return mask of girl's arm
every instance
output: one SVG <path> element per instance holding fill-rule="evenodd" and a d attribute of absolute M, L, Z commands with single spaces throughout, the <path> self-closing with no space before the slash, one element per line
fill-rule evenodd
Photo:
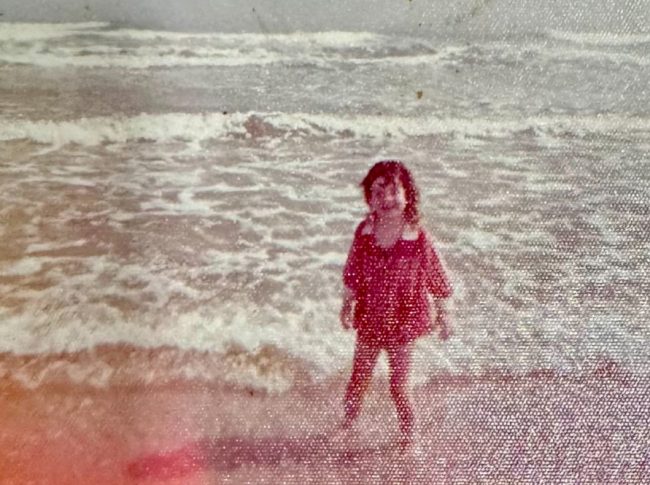
<path fill-rule="evenodd" d="M 434 327 L 438 332 L 440 340 L 446 340 L 451 337 L 452 333 L 451 326 L 449 325 L 448 316 L 446 305 L 446 301 L 440 298 L 433 297 L 433 302 L 436 312 Z"/>
<path fill-rule="evenodd" d="M 361 235 L 369 220 L 365 219 L 356 228 L 354 237 L 343 272 L 343 283 L 344 287 L 343 302 L 340 314 L 340 319 L 342 326 L 346 329 L 352 328 L 356 298 L 356 293 L 358 290 L 360 281 L 363 277 L 363 267 L 362 262 L 364 250 L 361 241 Z"/>
<path fill-rule="evenodd" d="M 446 276 L 445 272 L 438 256 L 434 249 L 429 235 L 426 230 L 421 229 L 422 240 L 424 244 L 423 252 L 424 256 L 424 265 L 427 282 L 427 288 L 435 310 L 435 316 L 434 327 L 438 332 L 441 340 L 446 340 L 453 334 L 449 323 L 447 310 L 445 300 L 451 296 L 453 290 Z"/>
<path fill-rule="evenodd" d="M 342 307 L 340 313 L 340 320 L 343 327 L 345 330 L 352 328 L 352 324 L 354 312 L 354 305 L 356 300 L 355 295 L 353 291 L 346 286 L 344 289 Z"/>
<path fill-rule="evenodd" d="M 433 298 L 444 299 L 451 296 L 453 290 L 439 257 L 433 246 L 431 238 L 426 231 L 422 228 L 423 244 L 424 265 L 427 281 L 427 286 L 429 292 Z"/>

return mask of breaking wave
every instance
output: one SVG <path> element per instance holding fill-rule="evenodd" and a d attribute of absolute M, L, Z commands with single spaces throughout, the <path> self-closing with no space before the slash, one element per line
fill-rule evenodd
<path fill-rule="evenodd" d="M 650 128 L 646 119 L 617 115 L 526 117 L 520 119 L 504 120 L 427 117 L 355 116 L 343 117 L 329 114 L 279 113 L 209 113 L 189 114 L 185 113 L 143 114 L 132 116 L 119 115 L 62 121 L 44 120 L 40 121 L 0 120 L 0 140 L 28 140 L 39 143 L 61 146 L 71 143 L 90 146 L 106 143 L 123 143 L 133 141 L 167 142 L 177 140 L 191 142 L 199 142 L 226 137 L 265 138 L 270 137 L 331 137 L 383 139 L 387 137 L 411 137 L 435 135 L 450 135 L 462 137 L 508 137 L 519 134 L 542 135 L 573 135 L 647 132 Z"/>

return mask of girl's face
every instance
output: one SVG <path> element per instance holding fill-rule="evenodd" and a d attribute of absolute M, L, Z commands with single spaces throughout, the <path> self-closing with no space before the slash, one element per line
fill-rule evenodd
<path fill-rule="evenodd" d="M 398 178 L 394 178 L 388 179 L 383 177 L 379 177 L 370 185 L 370 197 L 369 204 L 371 211 L 376 213 L 381 216 L 388 215 L 395 215 L 403 213 L 407 205 L 406 192 L 402 184 Z"/>

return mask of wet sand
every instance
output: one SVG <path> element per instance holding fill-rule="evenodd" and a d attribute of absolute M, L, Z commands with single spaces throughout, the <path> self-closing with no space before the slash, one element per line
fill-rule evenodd
<path fill-rule="evenodd" d="M 0 386 L 0 484 L 92 484 L 356 483 L 646 483 L 650 478 L 650 433 L 647 410 L 650 399 L 650 379 L 623 375 L 603 369 L 596 375 L 562 378 L 545 374 L 516 378 L 442 378 L 412 390 L 418 418 L 417 433 L 420 454 L 401 456 L 393 446 L 397 424 L 384 380 L 374 380 L 358 425 L 358 438 L 348 437 L 346 443 L 332 432 L 339 419 L 344 375 L 325 382 L 305 384 L 277 394 L 188 381 L 146 386 L 112 386 L 101 390 L 70 384 L 47 384 L 30 391 L 5 379 Z"/>

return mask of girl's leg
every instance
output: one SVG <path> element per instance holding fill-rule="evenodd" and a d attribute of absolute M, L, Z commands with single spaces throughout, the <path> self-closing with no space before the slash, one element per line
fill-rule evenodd
<path fill-rule="evenodd" d="M 352 374 L 346 390 L 345 399 L 345 419 L 343 425 L 344 428 L 349 427 L 359 414 L 363 398 L 371 379 L 372 373 L 380 352 L 380 348 L 357 337 L 356 343 L 354 357 Z"/>
<path fill-rule="evenodd" d="M 406 442 L 410 442 L 412 438 L 414 415 L 408 396 L 407 388 L 408 384 L 408 375 L 410 367 L 411 352 L 412 348 L 411 344 L 389 346 L 387 350 L 390 369 L 390 390 L 391 396 L 395 404 L 399 420 L 401 433 L 403 438 Z"/>

